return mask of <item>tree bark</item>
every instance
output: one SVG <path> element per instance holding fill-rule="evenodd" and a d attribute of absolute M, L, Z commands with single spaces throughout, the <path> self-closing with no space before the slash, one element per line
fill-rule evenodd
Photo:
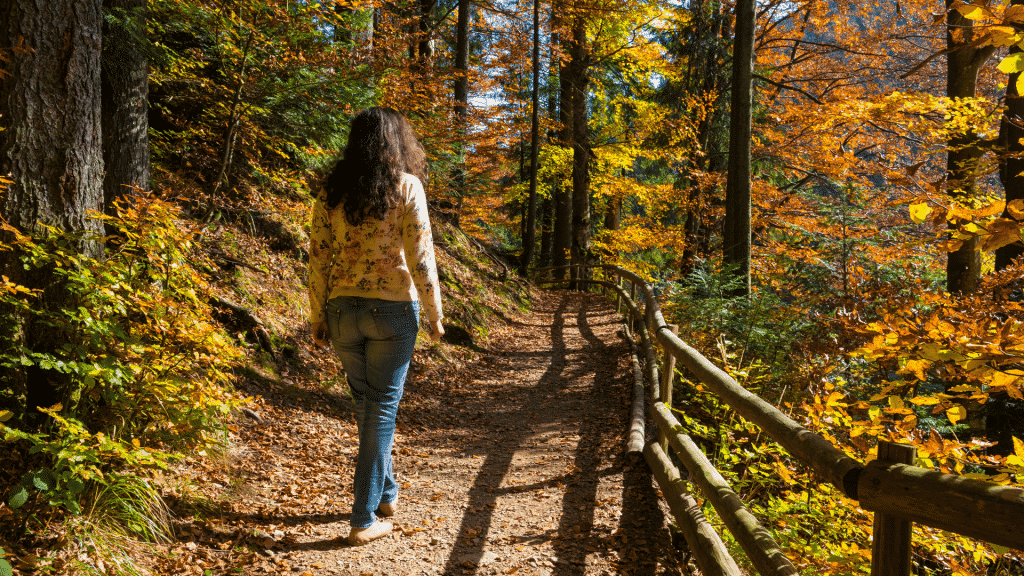
<path fill-rule="evenodd" d="M 0 109 L 0 174 L 9 174 L 13 183 L 0 199 L 0 211 L 10 224 L 25 232 L 37 229 L 36 222 L 67 230 L 102 231 L 98 220 L 87 215 L 90 210 L 103 211 L 103 163 L 101 133 L 101 29 L 102 17 L 100 0 L 48 0 L 44 2 L 29 0 L 8 0 L 0 13 L 0 46 L 24 46 L 24 50 L 16 50 L 5 67 L 10 76 L 3 80 Z"/>
<path fill-rule="evenodd" d="M 979 69 L 994 51 L 992 47 L 975 48 L 971 46 L 974 35 L 973 22 L 964 17 L 960 12 L 950 9 L 954 0 L 947 0 L 947 97 L 952 98 L 967 98 L 976 96 L 976 82 Z M 976 193 L 977 163 L 982 154 L 976 133 L 969 133 L 952 138 L 947 144 L 947 169 L 948 195 L 953 202 L 970 200 Z M 975 291 L 981 279 L 981 256 L 978 246 L 978 238 L 974 237 L 963 242 L 959 249 L 948 254 L 947 265 L 947 291 L 951 293 L 969 293 Z M 958 223 L 950 222 L 950 228 L 955 229 Z"/>
<path fill-rule="evenodd" d="M 571 261 L 574 266 L 581 266 L 591 262 L 590 224 L 589 158 L 590 154 L 587 129 L 588 116 L 587 105 L 589 54 L 586 39 L 585 19 L 577 15 L 573 28 L 572 51 L 571 55 L 573 71 L 571 76 L 573 113 L 572 117 L 573 145 L 572 194 L 572 238 Z M 577 268 L 580 278 L 586 278 L 590 276 L 589 270 Z M 583 284 L 573 284 L 572 289 L 583 289 Z"/>
<path fill-rule="evenodd" d="M 417 64 L 421 73 L 425 72 L 433 55 L 433 48 L 431 43 L 432 35 L 432 29 L 431 18 L 434 6 L 436 4 L 435 0 L 420 0 L 420 9 L 418 21 Z"/>
<path fill-rule="evenodd" d="M 572 186 L 555 185 L 555 218 L 553 248 L 553 265 L 557 267 L 568 265 L 570 260 L 568 255 L 572 242 Z M 572 125 L 573 101 L 573 93 L 570 77 L 570 70 L 568 65 L 564 63 L 559 66 L 559 121 L 562 127 L 559 137 L 562 146 L 571 146 L 573 133 Z M 555 279 L 565 279 L 566 274 L 565 268 L 556 270 Z M 567 51 L 568 43 L 563 40 L 563 52 Z M 555 13 L 561 8 L 552 7 Z"/>
<path fill-rule="evenodd" d="M 454 86 L 455 112 L 460 122 L 464 122 L 468 112 L 468 66 L 469 7 L 469 0 L 458 0 L 458 9 L 456 35 L 455 62 L 455 68 L 456 72 Z M 464 125 L 459 127 L 464 130 Z"/>
<path fill-rule="evenodd" d="M 553 240 L 553 203 L 551 197 L 545 197 L 542 201 L 540 206 L 541 238 L 541 247 L 539 256 L 538 267 L 546 267 L 551 265 L 551 261 Z"/>
<path fill-rule="evenodd" d="M 150 186 L 150 160 L 148 130 L 148 62 L 142 48 L 146 25 L 146 0 L 104 0 L 104 8 L 114 22 L 104 22 L 102 58 L 102 117 L 103 155 L 105 172 L 103 185 L 106 211 L 114 215 L 114 201 L 132 193 L 136 189 L 148 190 Z"/>
<path fill-rule="evenodd" d="M 466 137 L 468 128 L 469 46 L 469 0 L 458 0 L 458 9 L 456 33 L 455 64 L 455 77 L 453 90 L 455 103 L 454 107 L 456 126 L 458 158 L 453 177 L 455 204 L 455 213 L 453 224 L 459 227 L 459 217 L 466 193 L 465 155 L 467 146 Z"/>
<path fill-rule="evenodd" d="M 608 200 L 606 208 L 604 224 L 605 229 L 613 231 L 620 229 L 621 221 L 621 217 L 622 197 L 613 197 Z"/>
<path fill-rule="evenodd" d="M 1008 205 L 1012 200 L 1024 200 L 1024 146 L 1021 141 L 1024 136 L 1024 95 L 1018 94 L 1017 83 L 1022 74 L 1018 72 L 1009 74 L 1006 91 L 1006 106 L 1001 122 L 999 141 L 1003 154 L 999 163 L 999 175 L 1005 191 L 1005 199 Z M 995 252 L 995 270 L 999 271 L 1007 267 L 1015 260 L 1024 254 L 1024 245 L 1020 241 L 998 248 Z M 1015 54 L 1023 52 L 1019 46 L 1015 45 L 1010 48 L 1009 54 Z M 1012 0 L 1011 5 L 1024 5 L 1024 0 Z M 1003 212 L 1003 218 L 1013 218 L 1008 209 Z"/>
<path fill-rule="evenodd" d="M 541 251 L 541 261 L 539 265 L 543 267 L 554 265 L 552 260 L 554 240 L 556 186 L 553 179 L 549 188 L 549 195 L 543 199 L 541 208 L 542 216 Z M 559 92 L 557 88 L 558 77 L 555 71 L 559 69 L 559 59 L 557 49 L 559 36 L 554 26 L 555 18 L 551 15 L 552 24 L 548 48 L 549 52 L 548 74 L 546 83 L 547 97 L 547 115 L 554 125 L 559 119 L 558 106 Z M 547 133 L 547 144 L 552 145 L 557 145 L 557 133 L 550 128 Z"/>
<path fill-rule="evenodd" d="M 751 229 L 750 179 L 751 175 L 751 98 L 755 4 L 754 0 L 738 0 L 736 6 L 736 27 L 733 64 L 729 158 L 726 192 L 726 212 L 723 235 L 723 262 L 741 281 L 741 285 L 734 293 L 738 296 L 748 295 L 750 288 Z"/>
<path fill-rule="evenodd" d="M 14 181 L 0 197 L 0 213 L 11 225 L 25 233 L 41 232 L 40 223 L 63 230 L 102 234 L 102 224 L 89 213 L 103 211 L 103 158 L 101 132 L 101 80 L 102 0 L 8 0 L 0 5 L 0 47 L 15 47 L 4 69 L 10 74 L 0 84 L 0 173 Z M 0 369 L 0 381 L 26 398 L 28 409 L 55 404 L 60 384 L 68 379 L 61 373 L 32 367 L 24 370 Z M 25 271 L 13 252 L 0 252 L 0 273 L 16 283 L 44 290 L 36 302 L 39 307 L 54 308 L 68 306 L 72 296 L 50 269 Z M 21 323 L 7 332 L 17 341 L 1 343 L 21 345 L 39 353 L 60 350 L 59 336 L 51 327 Z M 99 256 L 103 245 L 94 238 L 85 240 L 81 247 L 86 254 Z"/>
<path fill-rule="evenodd" d="M 537 191 L 540 137 L 539 114 L 540 101 L 539 97 L 540 65 L 540 37 L 539 6 L 540 0 L 534 0 L 533 7 L 533 44 L 532 66 L 533 70 L 532 87 L 531 136 L 530 167 L 530 182 L 529 197 L 526 218 L 526 232 L 523 240 L 524 248 L 520 265 L 520 273 L 525 277 L 534 258 L 536 235 Z"/>

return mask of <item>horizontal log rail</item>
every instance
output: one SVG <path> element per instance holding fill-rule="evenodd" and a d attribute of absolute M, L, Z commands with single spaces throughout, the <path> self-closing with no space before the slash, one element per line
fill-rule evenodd
<path fill-rule="evenodd" d="M 627 335 L 636 322 L 641 325 L 636 331 L 646 363 L 643 374 L 650 390 L 647 404 L 659 426 L 661 437 L 686 467 L 691 479 L 714 507 L 760 574 L 781 576 L 798 573 L 766 531 L 757 522 L 681 428 L 660 395 L 654 343 L 738 413 L 758 427 L 821 478 L 877 516 L 874 541 L 874 575 L 884 565 L 884 574 L 909 575 L 909 524 L 895 530 L 900 521 L 913 522 L 1024 551 L 1024 490 L 929 470 L 888 459 L 888 454 L 901 452 L 900 446 L 880 442 L 879 459 L 864 465 L 745 388 L 701 354 L 676 336 L 664 319 L 654 290 L 638 274 L 614 265 L 600 264 L 591 266 L 565 266 L 579 277 L 547 280 L 541 282 L 597 285 L 613 291 L 626 315 Z M 708 534 L 706 520 L 692 509 L 694 502 L 662 447 L 649 441 L 642 451 L 703 573 L 734 575 L 735 564 Z M 637 411 L 633 407 L 630 450 L 635 452 Z M 606 278 L 583 278 L 585 268 L 600 270 Z M 630 282 L 629 293 L 620 283 Z M 557 270 L 555 266 L 537 272 Z"/>
<path fill-rule="evenodd" d="M 741 572 L 716 531 L 706 519 L 700 505 L 686 490 L 678 470 L 671 462 L 668 456 L 656 442 L 649 442 L 644 449 L 644 455 L 679 527 L 690 547 L 693 557 L 704 576 L 740 576 Z"/>

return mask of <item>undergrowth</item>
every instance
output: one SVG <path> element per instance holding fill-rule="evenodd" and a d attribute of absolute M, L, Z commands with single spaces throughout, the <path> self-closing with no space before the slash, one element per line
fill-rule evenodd
<path fill-rule="evenodd" d="M 971 385 L 955 343 L 936 346 L 973 318 L 973 331 L 1014 330 L 1012 322 L 979 323 L 976 318 L 999 313 L 989 304 L 985 313 L 984 297 L 951 304 L 924 289 L 908 301 L 886 303 L 869 297 L 862 300 L 873 307 L 841 313 L 789 304 L 774 291 L 761 287 L 746 298 L 731 297 L 735 276 L 703 262 L 682 282 L 661 287 L 666 321 L 678 323 L 680 336 L 732 375 L 740 383 L 861 462 L 870 461 L 876 439 L 916 444 L 919 466 L 1006 484 L 1020 480 L 1024 443 L 1014 437 L 1007 457 L 992 453 L 983 436 L 971 439 L 962 406 L 986 390 L 997 391 L 994 383 Z M 678 373 L 672 404 L 682 425 L 781 546 L 799 570 L 838 575 L 867 574 L 870 570 L 873 515 L 818 479 L 755 426 L 740 417 L 699 382 Z M 1002 547 L 927 527 L 915 526 L 913 558 L 916 573 L 972 576 L 1024 573 L 1022 558 Z M 1000 348 L 986 348 L 987 361 L 970 365 L 977 380 L 998 371 Z M 733 539 L 725 537 L 736 559 L 746 556 Z M 916 316 L 896 316 L 900 309 L 911 309 Z M 1003 346 L 1017 342 L 1004 335 Z M 927 339 L 928 325 L 933 329 L 933 340 Z M 716 522 L 712 508 L 704 510 Z M 937 333 L 940 321 L 949 324 Z"/>
<path fill-rule="evenodd" d="M 3 337 L 0 341 L 0 369 L 16 383 L 0 392 L 0 433 L 10 462 L 27 471 L 6 489 L 6 506 L 0 508 L 5 537 L 13 540 L 35 533 L 41 534 L 58 519 L 70 516 L 69 533 L 85 551 L 105 556 L 120 547 L 97 544 L 98 539 L 159 541 L 168 537 L 167 511 L 149 477 L 188 455 L 223 447 L 225 416 L 242 403 L 232 390 L 231 373 L 240 357 L 237 347 L 211 316 L 208 282 L 196 268 L 203 262 L 192 244 L 193 229 L 180 219 L 175 205 L 151 196 L 136 196 L 119 206 L 116 217 L 99 216 L 113 233 L 102 240 L 46 228 L 42 234 L 30 237 L 3 223 L 10 241 L 0 244 L 0 249 L 23 264 L 25 283 L 4 276 L 0 291 Z M 106 243 L 105 255 L 97 259 L 78 249 L 89 242 Z M 56 401 L 51 406 L 31 406 L 40 389 Z M 41 275 L 53 279 L 45 288 L 32 283 Z"/>

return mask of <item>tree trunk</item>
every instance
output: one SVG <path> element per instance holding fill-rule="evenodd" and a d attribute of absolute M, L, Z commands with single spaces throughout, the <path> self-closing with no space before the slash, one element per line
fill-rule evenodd
<path fill-rule="evenodd" d="M 36 230 L 37 222 L 63 229 L 101 232 L 99 221 L 87 215 L 90 210 L 103 211 L 103 164 L 101 134 L 101 2 L 78 0 L 7 0 L 0 16 L 0 47 L 24 45 L 25 50 L 16 50 L 4 68 L 11 75 L 3 80 L 3 96 L 0 103 L 0 174 L 9 174 L 13 182 L 5 195 L 0 196 L 0 212 L 10 224 L 23 231 Z"/>
<path fill-rule="evenodd" d="M 536 217 L 539 153 L 540 140 L 539 133 L 539 111 L 540 101 L 539 97 L 540 65 L 540 45 L 539 0 L 534 0 L 533 13 L 534 42 L 532 64 L 533 71 L 532 86 L 531 137 L 530 168 L 530 186 L 527 213 L 526 231 L 523 242 L 524 246 L 520 268 L 521 275 L 526 276 L 529 268 L 534 258 L 536 239 Z"/>
<path fill-rule="evenodd" d="M 335 5 L 334 42 L 340 44 L 347 44 L 353 41 L 352 28 L 349 25 L 349 20 L 355 11 L 348 5 L 340 2 Z"/>
<path fill-rule="evenodd" d="M 999 139 L 1002 154 L 999 164 L 999 175 L 1005 191 L 1005 199 L 1008 205 L 1012 200 L 1024 200 L 1024 146 L 1021 141 L 1024 136 L 1024 95 L 1018 94 L 1017 83 L 1021 75 L 1018 71 L 1009 75 L 1006 90 L 1006 108 L 1002 118 Z M 995 270 L 1000 271 L 1024 254 L 1024 247 L 1020 241 L 998 248 L 995 253 Z M 1010 48 L 1009 54 L 1022 53 L 1020 46 L 1015 45 Z M 1011 5 L 1024 5 L 1024 0 L 1012 0 Z M 1013 218 L 1008 209 L 1003 212 L 1003 218 Z"/>
<path fill-rule="evenodd" d="M 457 149 L 458 158 L 453 177 L 455 204 L 455 215 L 453 222 L 454 226 L 459 227 L 459 217 L 466 193 L 465 156 L 467 145 L 466 139 L 468 124 L 468 91 L 469 83 L 468 79 L 469 67 L 468 63 L 469 43 L 469 0 L 458 0 L 458 9 L 456 33 L 454 94 L 455 106 L 456 133 L 458 138 Z"/>
<path fill-rule="evenodd" d="M 432 35 L 432 28 L 431 17 L 435 4 L 435 0 L 421 0 L 420 4 L 418 43 L 418 51 L 417 63 L 421 72 L 425 72 L 433 55 L 433 48 L 431 43 Z"/>
<path fill-rule="evenodd" d="M 605 229 L 613 231 L 620 229 L 621 221 L 621 217 L 622 197 L 613 197 L 608 200 L 606 208 L 604 225 Z"/>
<path fill-rule="evenodd" d="M 553 265 L 557 267 L 569 265 L 568 255 L 572 242 L 572 186 L 555 185 L 555 218 L 553 252 Z M 559 139 L 562 146 L 570 146 L 572 141 L 572 134 L 573 92 L 571 83 L 569 65 L 561 64 L 559 68 L 559 121 L 562 127 Z M 558 269 L 555 273 L 555 278 L 563 280 L 566 276 L 566 269 Z M 563 52 L 567 48 L 568 42 L 563 42 Z"/>
<path fill-rule="evenodd" d="M 738 0 L 736 6 L 736 27 L 733 64 L 729 158 L 726 192 L 726 212 L 723 235 L 723 261 L 726 269 L 730 269 L 741 279 L 741 285 L 734 294 L 743 297 L 750 291 L 751 229 L 750 221 L 751 215 L 750 187 L 751 167 L 751 98 L 755 0 Z"/>
<path fill-rule="evenodd" d="M 335 5 L 334 42 L 339 44 L 372 43 L 376 18 L 376 8 L 357 9 L 340 2 Z"/>
<path fill-rule="evenodd" d="M 0 197 L 0 212 L 10 225 L 26 233 L 41 231 L 40 223 L 63 230 L 102 234 L 102 224 L 88 212 L 103 210 L 103 158 L 101 132 L 101 80 L 102 0 L 6 0 L 0 7 L 0 47 L 15 47 L 4 67 L 9 74 L 0 85 L 0 173 L 13 181 Z M 16 283 L 43 290 L 35 305 L 50 308 L 66 307 L 72 297 L 51 270 L 25 271 L 12 252 L 0 252 L 0 273 Z M 18 394 L 25 394 L 28 408 L 55 404 L 58 386 L 67 379 L 60 373 L 34 367 L 22 370 L 0 369 L 0 380 Z M 0 345 L 21 345 L 39 353 L 59 350 L 61 343 L 52 329 L 37 324 L 17 327 L 6 326 L 15 340 Z M 103 246 L 96 239 L 85 241 L 81 248 L 87 253 L 98 257 Z M 0 311 L 10 319 L 9 311 Z"/>
<path fill-rule="evenodd" d="M 951 98 L 968 98 L 976 96 L 976 82 L 979 69 L 994 51 L 992 47 L 974 48 L 971 44 L 974 34 L 973 23 L 957 11 L 950 9 L 954 0 L 947 0 L 947 96 Z M 953 202 L 970 200 L 976 193 L 977 163 L 982 154 L 976 134 L 969 133 L 952 138 L 947 145 L 947 171 L 948 195 Z M 948 254 L 947 267 L 947 291 L 951 293 L 969 293 L 975 291 L 981 279 L 981 255 L 978 249 L 978 239 L 975 237 L 963 242 L 959 249 Z M 950 228 L 955 229 L 958 223 L 950 222 Z"/>
<path fill-rule="evenodd" d="M 231 166 L 239 129 L 248 106 L 242 103 L 248 70 L 248 60 L 254 39 L 255 31 L 250 31 L 245 45 L 242 52 L 238 75 L 238 84 L 232 98 L 223 147 L 221 153 L 221 163 L 218 173 L 213 182 L 211 196 L 215 199 L 222 185 L 227 182 L 230 166 Z M 208 210 L 213 211 L 213 202 Z"/>
<path fill-rule="evenodd" d="M 146 25 L 146 0 L 104 0 L 104 8 L 114 22 L 104 22 L 102 58 L 102 117 L 103 155 L 105 171 L 103 187 L 107 214 L 115 214 L 114 201 L 139 189 L 146 190 L 150 189 L 150 161 L 148 131 L 148 62 L 142 49 Z"/>
<path fill-rule="evenodd" d="M 545 267 L 551 265 L 553 237 L 553 203 L 551 197 L 547 197 L 542 200 L 540 209 L 541 235 L 541 248 L 538 267 Z"/>
<path fill-rule="evenodd" d="M 571 260 L 573 265 L 580 266 L 589 264 L 591 259 L 590 223 L 589 158 L 590 153 L 587 130 L 588 115 L 587 104 L 589 55 L 586 40 L 585 20 L 581 16 L 577 16 L 573 29 L 572 52 L 571 56 L 573 72 L 570 79 L 572 84 L 573 126 L 572 217 L 572 241 Z M 589 270 L 582 269 L 577 272 L 581 278 L 590 276 Z M 584 289 L 584 284 L 573 284 L 572 289 Z"/>

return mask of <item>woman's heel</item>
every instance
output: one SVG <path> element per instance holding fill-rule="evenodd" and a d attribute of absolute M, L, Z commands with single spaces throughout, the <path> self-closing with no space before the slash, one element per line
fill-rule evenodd
<path fill-rule="evenodd" d="M 353 546 L 361 546 L 386 535 L 392 531 L 393 527 L 392 523 L 377 520 L 369 527 L 359 529 L 353 528 L 347 538 L 348 543 Z"/>

